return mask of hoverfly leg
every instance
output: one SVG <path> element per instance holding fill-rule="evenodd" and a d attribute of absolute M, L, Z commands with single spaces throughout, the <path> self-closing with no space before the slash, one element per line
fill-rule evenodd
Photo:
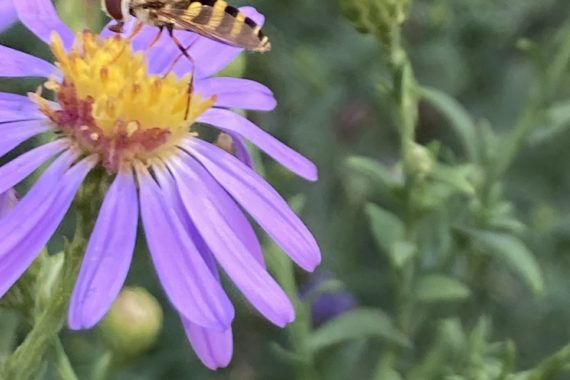
<path fill-rule="evenodd" d="M 162 25 L 158 27 L 159 29 L 159 30 L 156 36 L 153 40 L 148 46 L 147 49 L 151 49 L 160 39 L 161 36 L 164 29 L 164 25 L 163 27 Z"/>
<path fill-rule="evenodd" d="M 127 39 L 129 41 L 131 41 L 139 34 L 142 29 L 144 25 L 144 23 L 140 21 L 137 21 L 131 33 Z"/>
<path fill-rule="evenodd" d="M 181 52 L 181 54 L 185 57 L 191 62 L 192 66 L 192 71 L 191 76 L 188 87 L 188 97 L 185 114 L 185 120 L 188 118 L 191 104 L 191 96 L 194 89 L 195 63 L 193 59 L 189 54 L 187 50 L 188 50 L 191 44 L 186 49 L 174 34 L 174 29 L 172 24 L 166 26 L 166 27 L 171 38 Z M 178 62 L 178 58 L 174 61 Z"/>

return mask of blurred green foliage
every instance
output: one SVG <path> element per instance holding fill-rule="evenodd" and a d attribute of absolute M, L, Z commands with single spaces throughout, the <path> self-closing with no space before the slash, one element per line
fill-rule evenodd
<path fill-rule="evenodd" d="M 166 303 L 143 244 L 139 244 L 128 283 L 146 288 L 160 300 L 165 313 L 162 333 L 155 348 L 135 360 L 115 365 L 109 362 L 106 346 L 97 331 L 64 334 L 65 349 L 81 379 L 87 379 L 101 367 L 112 365 L 111 379 L 174 379 L 289 380 L 295 378 L 399 380 L 570 379 L 570 358 L 570 296 L 570 172 L 566 166 L 570 159 L 570 2 L 566 0 L 415 0 L 267 1 L 251 1 L 266 17 L 266 33 L 272 37 L 273 51 L 265 55 L 248 55 L 245 76 L 265 83 L 273 89 L 280 104 L 275 112 L 250 114 L 258 124 L 315 161 L 321 170 L 319 183 L 303 183 L 273 161 L 261 156 L 268 180 L 288 198 L 304 193 L 303 218 L 314 232 L 323 250 L 323 268 L 333 273 L 338 284 L 355 295 L 362 306 L 316 327 L 307 325 L 309 305 L 300 303 L 300 320 L 289 331 L 276 329 L 252 311 L 233 290 L 238 309 L 235 327 L 235 357 L 229 369 L 213 373 L 204 368 L 192 353 L 176 315 Z M 18 24 L 0 36 L 0 43 L 48 57 L 49 52 Z M 3 312 L 0 321 L 0 358 L 23 337 L 28 326 L 17 323 L 13 313 Z M 98 23 L 94 12 L 64 12 L 65 18 L 77 28 Z M 36 88 L 38 81 L 0 80 L 0 88 L 22 93 Z M 266 254 L 283 266 L 278 249 L 267 243 Z M 297 289 L 291 278 L 278 278 L 290 293 Z M 300 271 L 295 279 L 302 284 L 309 277 Z M 62 240 L 52 241 L 53 252 L 61 248 Z M 48 368 L 47 379 L 57 378 L 54 368 Z M 72 230 L 72 221 L 61 229 L 62 235 Z M 417 129 L 403 133 L 402 125 L 413 125 Z"/>

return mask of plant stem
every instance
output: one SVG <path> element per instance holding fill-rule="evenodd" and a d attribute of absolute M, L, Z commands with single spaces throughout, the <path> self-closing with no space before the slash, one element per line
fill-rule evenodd
<path fill-rule="evenodd" d="M 311 317 L 307 305 L 299 299 L 297 285 L 295 280 L 293 264 L 290 261 L 287 256 L 275 249 L 271 253 L 269 264 L 276 278 L 290 298 L 296 311 L 296 319 L 288 328 L 289 335 L 292 343 L 293 348 L 298 357 L 302 359 L 297 364 L 295 369 L 297 374 L 296 378 L 299 380 L 317 380 L 319 376 L 314 364 L 314 357 L 307 340 L 311 330 Z"/>

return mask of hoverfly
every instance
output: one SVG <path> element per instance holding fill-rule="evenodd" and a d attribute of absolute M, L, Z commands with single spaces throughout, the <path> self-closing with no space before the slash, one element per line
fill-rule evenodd
<path fill-rule="evenodd" d="M 168 31 L 169 35 L 181 52 L 181 56 L 185 56 L 192 64 L 193 72 L 195 66 L 192 58 L 188 52 L 190 46 L 184 47 L 174 34 L 174 30 L 183 30 L 193 32 L 210 39 L 232 46 L 243 48 L 249 51 L 260 52 L 267 52 L 272 48 L 268 38 L 261 30 L 261 26 L 234 7 L 229 5 L 223 0 L 102 0 L 103 10 L 117 23 L 108 28 L 114 32 L 121 33 L 124 25 L 130 16 L 135 17 L 138 21 L 131 38 L 145 25 L 156 26 L 159 30 L 157 36 L 150 46 L 154 45 L 159 39 L 164 29 Z M 190 107 L 190 102 L 193 85 L 194 75 L 192 75 L 188 90 L 188 102 L 186 112 L 187 117 Z M 178 60 L 173 61 L 173 66 Z"/>
<path fill-rule="evenodd" d="M 250 51 L 261 52 L 269 51 L 271 47 L 268 37 L 261 31 L 261 27 L 250 18 L 246 16 L 236 8 L 227 4 L 224 0 L 102 0 L 103 10 L 118 23 L 109 28 L 116 32 L 122 32 L 123 26 L 127 19 L 132 16 L 138 20 L 140 25 L 144 24 L 158 27 L 161 32 L 165 28 L 171 37 L 177 42 L 173 34 L 174 29 L 190 31 L 231 46 L 240 47 Z"/>

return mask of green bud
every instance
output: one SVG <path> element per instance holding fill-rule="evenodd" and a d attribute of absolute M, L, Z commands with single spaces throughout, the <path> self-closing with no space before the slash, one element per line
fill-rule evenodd
<path fill-rule="evenodd" d="M 410 172 L 423 177 L 428 174 L 432 172 L 434 165 L 434 160 L 430 151 L 425 147 L 417 143 L 413 142 L 409 142 L 409 153 L 406 157 L 407 162 L 405 163 Z"/>
<path fill-rule="evenodd" d="M 116 299 L 110 310 L 101 323 L 100 327 L 103 339 L 119 360 L 127 360 L 135 358 L 145 353 L 155 345 L 162 327 L 163 312 L 157 300 L 143 288 L 125 288 Z"/>
<path fill-rule="evenodd" d="M 359 32 L 375 34 L 383 43 L 388 44 L 393 38 L 394 34 L 406 20 L 409 14 L 410 0 L 339 0 L 342 11 L 347 19 L 351 21 Z"/>

